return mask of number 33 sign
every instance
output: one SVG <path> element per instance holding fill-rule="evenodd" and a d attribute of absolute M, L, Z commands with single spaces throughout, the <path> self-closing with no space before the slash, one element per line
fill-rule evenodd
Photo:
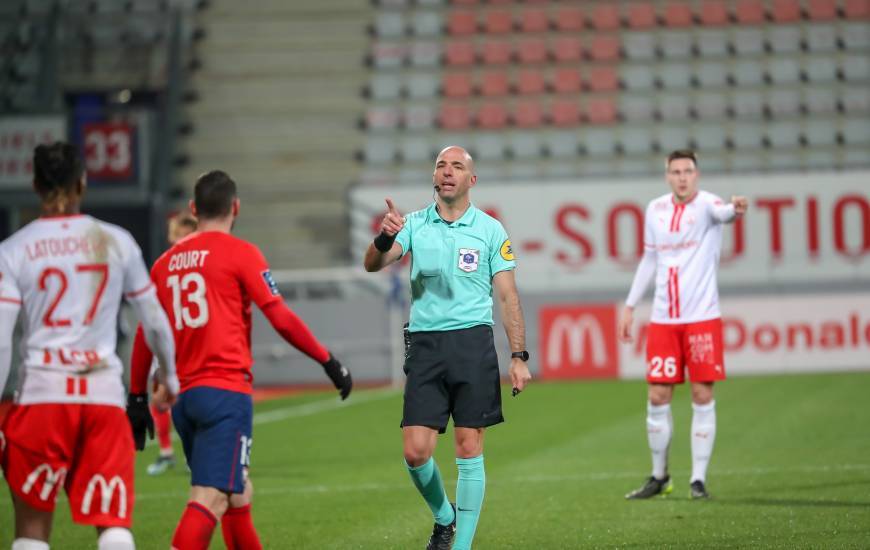
<path fill-rule="evenodd" d="M 124 123 L 90 123 L 83 126 L 86 165 L 89 177 L 98 180 L 127 180 L 131 178 L 133 173 L 133 161 L 132 130 L 130 126 Z"/>

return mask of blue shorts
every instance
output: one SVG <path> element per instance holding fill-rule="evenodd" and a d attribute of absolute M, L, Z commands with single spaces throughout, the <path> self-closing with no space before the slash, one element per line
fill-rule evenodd
<path fill-rule="evenodd" d="M 243 493 L 250 459 L 253 409 L 251 395 L 243 393 L 207 387 L 195 387 L 180 394 L 177 402 L 172 409 L 173 422 L 181 440 L 188 465 L 191 471 L 191 485 L 211 487 L 230 493 Z"/>

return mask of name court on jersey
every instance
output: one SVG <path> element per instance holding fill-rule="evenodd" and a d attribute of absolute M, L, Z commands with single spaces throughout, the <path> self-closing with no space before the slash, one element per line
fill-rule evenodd
<path fill-rule="evenodd" d="M 172 272 L 187 269 L 203 267 L 210 250 L 192 250 L 176 253 L 171 256 L 168 265 L 168 271 Z"/>
<path fill-rule="evenodd" d="M 60 238 L 45 238 L 26 244 L 25 248 L 28 259 L 32 261 L 46 257 L 60 257 L 81 254 L 92 256 L 105 256 L 108 245 L 108 240 L 104 238 L 94 238 L 86 236 L 69 236 Z"/>

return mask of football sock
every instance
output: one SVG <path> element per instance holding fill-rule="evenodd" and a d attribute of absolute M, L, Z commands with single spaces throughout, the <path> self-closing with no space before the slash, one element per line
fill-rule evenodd
<path fill-rule="evenodd" d="M 174 534 L 172 541 L 172 549 L 183 550 L 208 550 L 213 531 L 219 521 L 210 510 L 198 502 L 190 501 L 187 505 Z"/>
<path fill-rule="evenodd" d="M 161 456 L 172 456 L 173 452 L 171 437 L 171 420 L 169 412 L 161 412 L 152 406 L 151 411 L 157 433 Z"/>
<path fill-rule="evenodd" d="M 652 456 L 652 475 L 657 479 L 662 479 L 667 475 L 668 451 L 673 429 L 673 423 L 670 404 L 656 406 L 648 402 L 648 412 L 646 421 L 647 425 L 648 441 Z"/>
<path fill-rule="evenodd" d="M 132 533 L 127 528 L 111 527 L 103 531 L 98 538 L 97 545 L 98 550 L 135 550 L 135 545 Z"/>
<path fill-rule="evenodd" d="M 49 544 L 46 542 L 34 539 L 26 538 L 17 538 L 12 542 L 11 550 L 49 550 Z"/>
<path fill-rule="evenodd" d="M 693 414 L 691 440 L 692 462 L 692 473 L 690 481 L 700 480 L 705 483 L 707 469 L 711 456 L 714 444 L 716 429 L 715 400 L 703 405 L 693 403 Z"/>
<path fill-rule="evenodd" d="M 453 550 L 470 550 L 472 541 L 476 530 L 485 494 L 485 478 L 484 459 L 483 455 L 471 458 L 456 458 L 458 469 L 457 492 L 457 527 Z"/>
<path fill-rule="evenodd" d="M 228 509 L 221 519 L 221 525 L 223 538 L 228 550 L 262 550 L 262 545 L 253 524 L 251 512 L 251 504 L 247 505 Z"/>
<path fill-rule="evenodd" d="M 446 494 L 440 472 L 432 456 L 428 461 L 419 467 L 412 467 L 406 463 L 411 478 L 420 493 L 430 508 L 437 523 L 441 525 L 450 525 L 454 519 L 454 513 Z"/>

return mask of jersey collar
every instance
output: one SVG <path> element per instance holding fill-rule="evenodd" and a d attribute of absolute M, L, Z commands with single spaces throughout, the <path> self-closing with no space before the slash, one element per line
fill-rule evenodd
<path fill-rule="evenodd" d="M 462 216 L 457 220 L 450 225 L 465 226 L 469 226 L 473 224 L 477 214 L 477 209 L 471 201 L 468 208 Z M 447 224 L 447 222 L 441 218 L 436 208 L 436 204 L 434 201 L 427 210 L 427 216 L 430 223 L 438 223 Z"/>

